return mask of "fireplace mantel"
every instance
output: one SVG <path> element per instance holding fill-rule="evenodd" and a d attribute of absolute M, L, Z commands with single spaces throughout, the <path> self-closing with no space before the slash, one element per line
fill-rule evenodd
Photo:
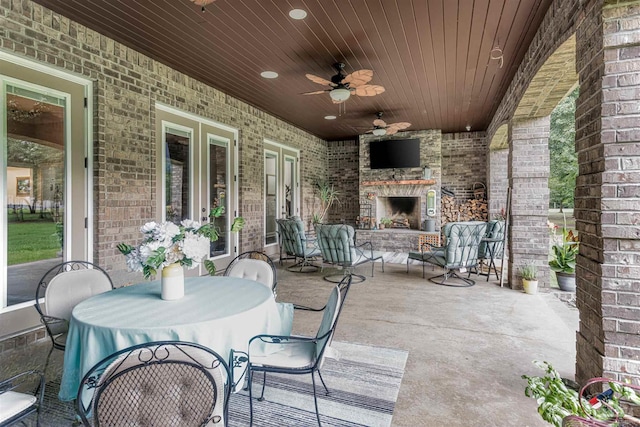
<path fill-rule="evenodd" d="M 370 186 L 393 185 L 434 185 L 437 181 L 433 180 L 415 179 L 417 180 L 397 180 L 375 181 L 362 181 L 361 184 L 363 186 Z"/>

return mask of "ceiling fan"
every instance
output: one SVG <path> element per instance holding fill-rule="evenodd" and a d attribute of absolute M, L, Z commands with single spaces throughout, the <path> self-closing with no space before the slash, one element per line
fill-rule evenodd
<path fill-rule="evenodd" d="M 216 0 L 191 0 L 193 3 L 201 7 L 202 12 L 205 12 L 205 6 L 206 6 L 214 2 Z"/>
<path fill-rule="evenodd" d="M 373 71 L 365 69 L 359 70 L 347 75 L 343 73 L 345 63 L 337 63 L 333 66 L 338 71 L 336 75 L 332 76 L 330 81 L 325 79 L 311 74 L 306 74 L 307 78 L 315 83 L 331 86 L 328 89 L 303 93 L 303 95 L 313 95 L 328 92 L 331 98 L 333 103 L 338 104 L 342 103 L 348 99 L 353 94 L 359 96 L 374 96 L 384 92 L 385 88 L 379 85 L 372 85 L 366 84 L 373 78 Z"/>
<path fill-rule="evenodd" d="M 388 135 L 396 134 L 399 130 L 403 130 L 411 126 L 411 123 L 405 122 L 401 122 L 388 124 L 381 119 L 383 113 L 381 112 L 376 113 L 377 118 L 373 122 L 373 129 L 368 130 L 366 133 L 371 133 L 377 136 Z"/>

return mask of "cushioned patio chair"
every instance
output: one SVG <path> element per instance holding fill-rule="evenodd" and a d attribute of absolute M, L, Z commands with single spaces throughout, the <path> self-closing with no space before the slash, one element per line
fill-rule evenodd
<path fill-rule="evenodd" d="M 262 252 L 256 251 L 247 251 L 234 258 L 225 270 L 224 276 L 250 279 L 263 284 L 269 288 L 276 296 L 277 278 L 276 268 L 275 265 L 269 256 Z"/>
<path fill-rule="evenodd" d="M 427 244 L 422 247 L 420 252 L 409 252 L 407 263 L 407 273 L 409 269 L 409 260 L 420 260 L 423 264 L 423 278 L 425 262 L 442 268 L 446 271 L 440 275 L 428 279 L 434 283 L 447 286 L 462 287 L 472 286 L 476 283 L 467 277 L 463 277 L 457 274 L 458 271 L 462 273 L 477 269 L 478 261 L 478 252 L 481 239 L 485 236 L 487 223 L 478 221 L 471 221 L 467 222 L 449 222 L 443 228 L 444 246 L 436 246 Z M 452 282 L 448 279 L 458 279 Z"/>
<path fill-rule="evenodd" d="M 320 251 L 316 245 L 315 240 L 307 238 L 304 228 L 304 224 L 300 218 L 296 217 L 285 219 L 276 219 L 281 235 L 282 243 L 285 253 L 289 256 L 294 258 L 295 263 L 287 268 L 288 271 L 306 273 L 315 272 L 320 268 L 312 263 L 313 258 L 320 256 Z"/>
<path fill-rule="evenodd" d="M 494 260 L 501 259 L 504 250 L 505 228 L 505 220 L 492 220 L 487 223 L 486 233 L 479 245 L 478 256 L 479 261 L 478 274 L 484 275 L 481 268 L 486 264 L 488 269 L 486 274 L 488 282 L 492 268 L 497 280 L 500 280 Z"/>
<path fill-rule="evenodd" d="M 225 360 L 214 351 L 198 344 L 178 341 L 164 341 L 140 344 L 119 351 L 107 357 L 90 369 L 81 381 L 76 400 L 76 409 L 85 426 L 98 425 L 109 426 L 132 425 L 196 427 L 214 425 L 225 426 L 228 420 L 227 409 L 232 378 Z"/>
<path fill-rule="evenodd" d="M 323 310 L 323 317 L 315 337 L 266 335 L 259 335 L 252 338 L 249 343 L 248 362 L 248 384 L 250 404 L 250 426 L 253 422 L 253 404 L 252 385 L 254 372 L 263 372 L 263 382 L 261 394 L 258 400 L 263 400 L 265 388 L 267 372 L 298 375 L 303 374 L 311 374 L 315 408 L 318 425 L 321 425 L 316 392 L 315 374 L 317 372 L 327 395 L 329 391 L 320 373 L 325 357 L 326 351 L 332 340 L 342 308 L 351 284 L 352 277 L 348 274 L 332 291 Z M 273 351 L 263 347 L 274 347 Z M 257 352 L 256 347 L 261 347 Z"/>
<path fill-rule="evenodd" d="M 90 297 L 113 289 L 113 284 L 107 273 L 100 267 L 90 262 L 84 261 L 67 261 L 54 266 L 43 275 L 36 289 L 35 306 L 52 342 L 52 349 L 59 349 L 64 351 L 69 322 L 73 308 L 79 303 Z"/>
<path fill-rule="evenodd" d="M 37 414 L 36 425 L 40 427 L 40 413 L 42 406 L 45 387 L 45 381 L 44 374 L 38 371 L 33 370 L 20 373 L 4 380 L 0 381 L 0 427 L 6 427 L 11 426 L 35 413 Z"/>
<path fill-rule="evenodd" d="M 383 253 L 378 251 L 374 251 L 371 242 L 367 242 L 356 244 L 355 239 L 355 229 L 351 225 L 343 224 L 316 224 L 316 236 L 323 260 L 323 264 L 328 264 L 336 266 L 343 269 L 343 273 L 352 275 L 360 280 L 358 282 L 365 281 L 365 276 L 354 274 L 353 271 L 357 266 L 367 263 L 371 263 L 371 276 L 374 277 L 374 263 L 380 259 L 382 266 L 382 272 L 384 272 L 384 264 Z M 342 278 L 335 279 L 336 274 L 331 274 L 324 277 L 325 280 L 338 283 Z"/>

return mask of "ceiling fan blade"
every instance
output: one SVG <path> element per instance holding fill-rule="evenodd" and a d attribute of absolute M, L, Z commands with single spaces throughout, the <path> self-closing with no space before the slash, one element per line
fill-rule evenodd
<path fill-rule="evenodd" d="M 302 95 L 312 95 L 321 94 L 327 92 L 326 90 L 318 90 L 320 91 L 315 91 L 302 93 Z"/>
<path fill-rule="evenodd" d="M 388 125 L 381 119 L 377 119 L 373 121 L 373 125 L 379 127 L 385 127 Z"/>
<path fill-rule="evenodd" d="M 202 6 L 206 6 L 214 2 L 216 0 L 191 0 L 195 5 Z"/>
<path fill-rule="evenodd" d="M 395 123 L 388 125 L 391 127 L 397 128 L 398 130 L 402 130 L 407 128 L 411 126 L 411 123 L 405 122 L 397 122 L 399 123 Z"/>
<path fill-rule="evenodd" d="M 386 135 L 392 135 L 398 132 L 398 129 L 394 127 L 389 127 L 387 128 L 386 129 Z"/>
<path fill-rule="evenodd" d="M 369 82 L 373 77 L 373 70 L 362 69 L 364 70 L 359 70 L 352 73 L 346 76 L 345 77 L 342 82 L 343 84 L 349 83 L 350 87 L 356 87 L 364 84 Z"/>
<path fill-rule="evenodd" d="M 353 93 L 356 95 L 361 96 L 374 96 L 383 93 L 385 90 L 385 88 L 381 86 L 377 85 L 366 85 L 362 86 L 356 87 Z"/>
<path fill-rule="evenodd" d="M 309 74 L 304 75 L 310 80 L 314 82 L 322 85 L 326 85 L 333 86 L 333 85 L 330 81 L 315 75 Z"/>

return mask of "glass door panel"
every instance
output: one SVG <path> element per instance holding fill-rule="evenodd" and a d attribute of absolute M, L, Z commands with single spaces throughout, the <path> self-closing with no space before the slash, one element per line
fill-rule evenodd
<path fill-rule="evenodd" d="M 166 205 L 165 214 L 166 220 L 178 224 L 185 219 L 191 219 L 191 183 L 190 179 L 191 175 L 191 148 L 192 134 L 190 130 L 182 129 L 172 126 L 167 126 L 164 133 L 165 141 L 165 195 Z"/>
<path fill-rule="evenodd" d="M 64 254 L 65 237 L 65 203 L 67 195 L 65 152 L 67 100 L 65 96 L 58 96 L 16 83 L 4 85 L 6 137 L 3 178 L 6 184 L 5 200 L 7 287 L 6 305 L 9 306 L 33 300 L 37 280 L 25 280 L 25 276 L 31 278 L 39 277 L 55 264 L 61 262 Z"/>
<path fill-rule="evenodd" d="M 275 220 L 278 218 L 279 207 L 278 198 L 279 189 L 278 160 L 278 154 L 273 152 L 265 151 L 265 163 L 264 167 L 265 173 L 264 185 L 265 217 L 265 245 L 272 245 L 277 243 L 276 224 Z"/>
<path fill-rule="evenodd" d="M 209 220 L 214 221 L 219 231 L 219 237 L 217 241 L 211 243 L 211 248 L 210 257 L 215 257 L 229 254 L 230 230 L 231 225 L 229 211 L 228 192 L 230 188 L 230 172 L 229 174 L 230 161 L 228 143 L 215 140 L 212 136 L 209 136 L 208 148 L 209 180 L 208 178 L 209 194 L 209 210 L 213 208 L 224 207 L 224 212 L 219 218 L 210 218 Z"/>

